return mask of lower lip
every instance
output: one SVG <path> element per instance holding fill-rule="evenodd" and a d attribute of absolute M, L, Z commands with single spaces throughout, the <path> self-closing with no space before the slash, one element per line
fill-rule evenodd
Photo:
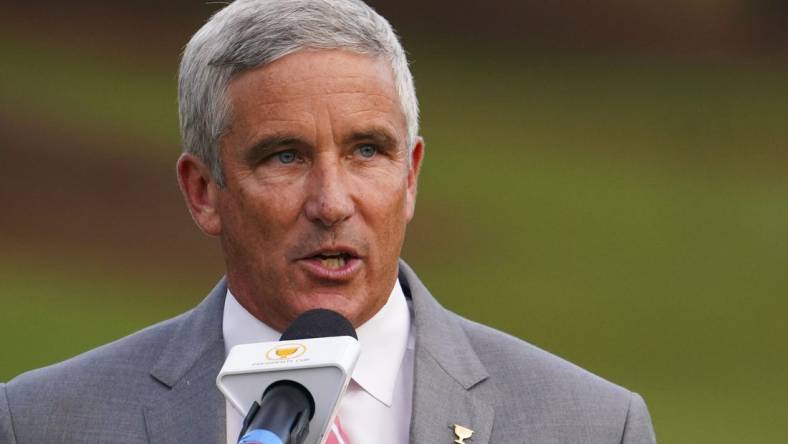
<path fill-rule="evenodd" d="M 315 277 L 323 280 L 342 281 L 346 281 L 352 279 L 359 271 L 362 264 L 361 260 L 357 258 L 353 258 L 346 260 L 346 263 L 340 268 L 327 268 L 321 264 L 321 260 L 313 258 L 299 260 L 300 264 L 305 267 L 307 271 Z"/>

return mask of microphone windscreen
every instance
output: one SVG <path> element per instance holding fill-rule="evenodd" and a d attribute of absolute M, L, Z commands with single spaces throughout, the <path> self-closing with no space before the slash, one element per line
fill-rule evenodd
<path fill-rule="evenodd" d="M 334 311 L 326 309 L 312 309 L 301 314 L 282 334 L 280 341 L 342 336 L 350 336 L 358 340 L 356 332 L 349 320 L 340 314 Z"/>

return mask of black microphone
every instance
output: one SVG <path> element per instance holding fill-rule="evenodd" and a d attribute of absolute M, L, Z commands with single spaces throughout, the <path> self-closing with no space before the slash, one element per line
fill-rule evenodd
<path fill-rule="evenodd" d="M 280 338 L 280 341 L 307 339 L 326 337 L 348 336 L 358 339 L 356 332 L 349 320 L 337 312 L 327 309 L 318 308 L 307 311 L 300 315 L 283 333 Z"/>
<path fill-rule="evenodd" d="M 315 412 L 315 403 L 311 393 L 302 385 L 294 381 L 280 380 L 269 385 L 264 392 L 259 403 L 255 401 L 244 419 L 238 444 L 301 444 L 309 433 L 309 422 Z M 338 313 L 327 309 L 314 309 L 303 313 L 282 334 L 280 341 L 307 339 L 340 336 L 350 336 L 357 339 L 357 335 L 350 321 Z"/>

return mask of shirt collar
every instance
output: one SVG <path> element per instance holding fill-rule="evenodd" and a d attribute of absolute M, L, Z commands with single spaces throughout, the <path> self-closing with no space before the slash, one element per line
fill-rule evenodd
<path fill-rule="evenodd" d="M 361 353 L 353 373 L 352 378 L 360 387 L 380 402 L 390 407 L 392 403 L 398 375 L 409 341 L 411 322 L 409 309 L 398 279 L 385 305 L 370 319 L 356 330 L 361 347 Z M 228 288 L 223 317 L 223 333 L 226 355 L 233 346 L 248 343 L 278 341 L 281 334 L 256 318 L 240 305 Z"/>
<path fill-rule="evenodd" d="M 224 308 L 222 328 L 225 347 L 225 355 L 227 356 L 231 348 L 237 345 L 251 343 L 278 341 L 282 333 L 277 331 L 260 321 L 247 311 L 236 299 L 228 287 Z"/>

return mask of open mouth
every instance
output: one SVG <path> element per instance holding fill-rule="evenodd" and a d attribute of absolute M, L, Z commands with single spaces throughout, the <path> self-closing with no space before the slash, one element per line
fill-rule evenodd
<path fill-rule="evenodd" d="M 315 260 L 319 261 L 320 265 L 328 269 L 335 270 L 341 269 L 353 258 L 350 254 L 341 252 L 324 252 L 326 253 L 321 253 L 313 257 Z"/>
<path fill-rule="evenodd" d="M 337 282 L 346 282 L 353 279 L 361 271 L 363 264 L 363 258 L 352 247 L 338 246 L 332 246 L 314 250 L 303 257 L 298 261 L 305 271 L 314 278 Z"/>
<path fill-rule="evenodd" d="M 346 253 L 321 253 L 314 257 L 319 260 L 322 266 L 332 270 L 337 270 L 345 266 L 350 259 L 350 255 Z"/>

